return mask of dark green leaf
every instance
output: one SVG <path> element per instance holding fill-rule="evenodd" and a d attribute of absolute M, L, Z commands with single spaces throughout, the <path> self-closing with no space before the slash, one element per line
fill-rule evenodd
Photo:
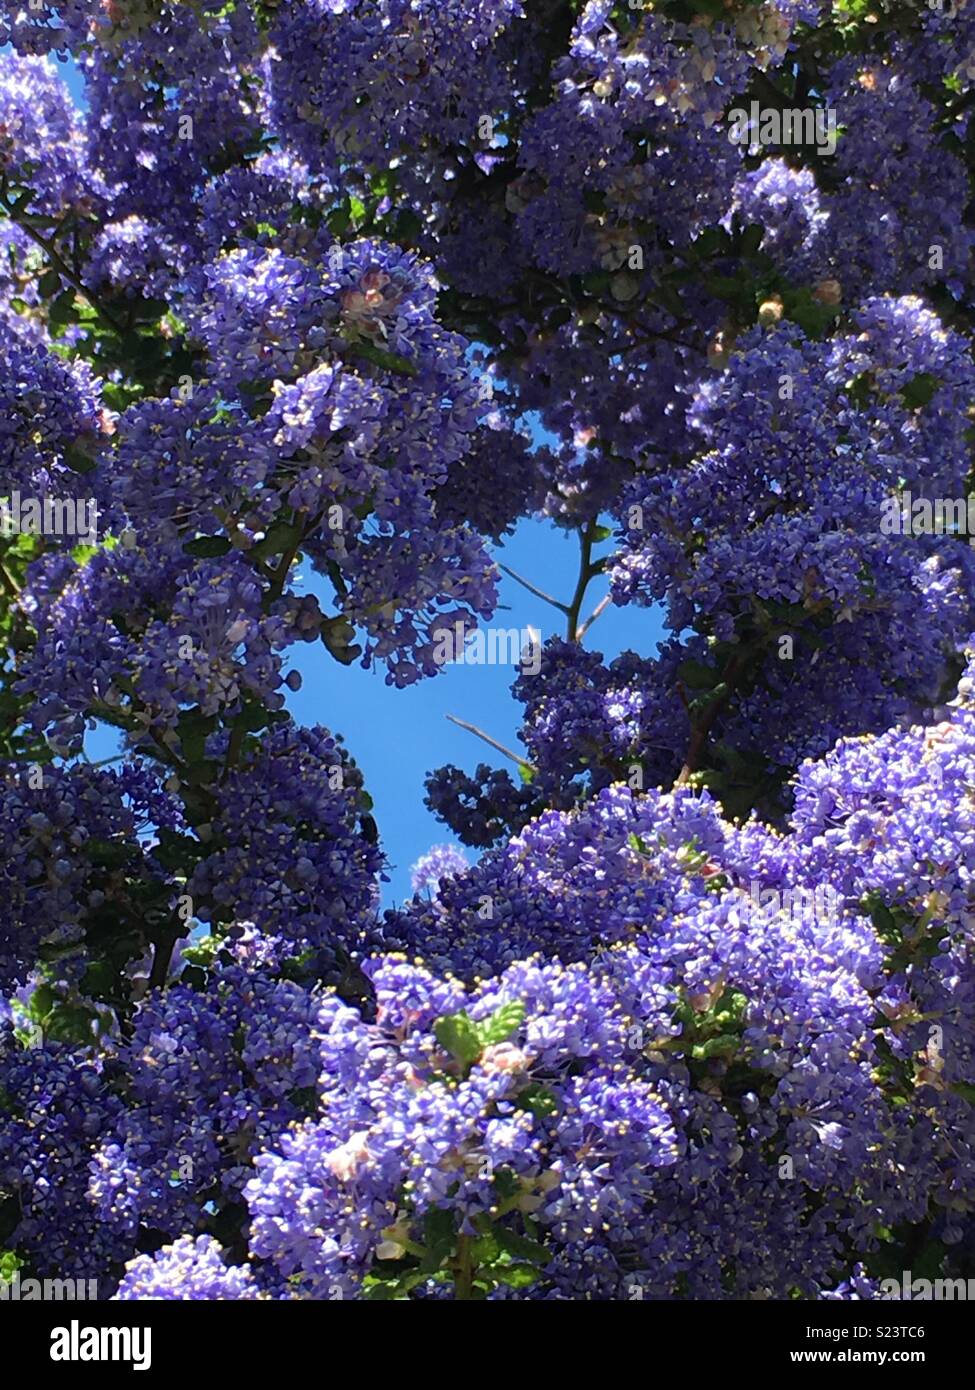
<path fill-rule="evenodd" d="M 215 536 L 202 536 L 184 544 L 183 549 L 185 553 L 198 558 L 216 558 L 227 554 L 231 549 L 231 543 L 226 537 Z"/>
<path fill-rule="evenodd" d="M 399 354 L 386 351 L 370 343 L 359 341 L 350 346 L 350 353 L 354 356 L 367 361 L 383 369 L 399 375 L 414 377 L 418 375 L 418 369 L 410 360 Z"/>

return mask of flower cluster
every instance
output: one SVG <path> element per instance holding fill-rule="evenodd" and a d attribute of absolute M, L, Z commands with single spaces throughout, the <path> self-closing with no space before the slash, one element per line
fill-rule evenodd
<path fill-rule="evenodd" d="M 462 851 L 451 845 L 437 845 L 418 859 L 411 869 L 411 880 L 414 893 L 418 894 L 428 890 L 432 897 L 438 894 L 440 881 L 446 877 L 462 873 L 469 867 L 468 862 Z"/>
<path fill-rule="evenodd" d="M 25 979 L 43 946 L 53 956 L 82 952 L 86 936 L 111 926 L 120 941 L 132 935 L 134 946 L 138 941 L 137 921 L 144 909 L 134 891 L 137 883 L 163 901 L 173 890 L 159 866 L 148 860 L 140 836 L 152 817 L 161 825 L 172 824 L 176 812 L 150 772 L 131 768 L 119 773 L 78 765 L 68 768 L 7 763 L 0 768 L 0 885 L 4 904 L 0 938 L 0 986 Z"/>
<path fill-rule="evenodd" d="M 219 807 L 206 829 L 206 853 L 188 883 L 201 920 L 216 921 L 235 916 L 260 923 L 263 933 L 319 950 L 332 961 L 338 950 L 353 951 L 369 940 L 369 918 L 375 904 L 375 880 L 384 862 L 368 812 L 369 800 L 362 790 L 362 776 L 334 737 L 320 727 L 307 729 L 283 720 L 243 755 L 239 764 L 228 763 L 225 735 L 215 735 L 206 750 L 228 769 L 221 787 Z"/>

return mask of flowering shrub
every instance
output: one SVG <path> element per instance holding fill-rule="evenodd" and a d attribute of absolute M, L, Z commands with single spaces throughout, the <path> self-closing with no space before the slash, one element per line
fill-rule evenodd
<path fill-rule="evenodd" d="M 797 0 L 540 0 L 190 0 L 0 4 L 0 889 L 0 1275 L 94 1279 L 106 1299 L 800 1299 L 874 1297 L 905 1261 L 952 1278 L 975 1273 L 975 560 L 969 538 L 975 314 L 970 275 L 975 4 L 932 10 Z M 464 845 L 437 844 L 413 866 L 412 901 L 381 911 L 384 854 L 364 776 L 338 733 L 293 717 L 295 644 L 316 644 L 323 670 L 360 662 L 397 690 L 441 674 L 444 632 L 458 646 L 498 609 L 496 544 L 529 515 L 576 537 L 581 557 L 575 596 L 553 602 L 561 623 L 512 687 L 525 712 L 517 768 L 432 769 L 426 803 Z M 607 663 L 587 638 L 609 600 L 632 618 L 633 647 Z M 109 727 L 120 741 L 112 769 L 90 763 L 87 736 Z M 662 614 L 666 640 L 646 651 L 645 608 Z M 610 592 L 589 617 L 585 594 L 600 575 Z M 918 526 L 908 497 L 949 523 Z"/>

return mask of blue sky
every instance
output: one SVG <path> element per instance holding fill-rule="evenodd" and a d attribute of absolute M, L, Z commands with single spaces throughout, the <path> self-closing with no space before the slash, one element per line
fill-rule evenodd
<path fill-rule="evenodd" d="M 382 898 L 386 906 L 410 897 L 409 866 L 433 844 L 452 841 L 453 837 L 423 806 L 423 778 L 433 768 L 452 762 L 470 772 L 482 760 L 498 767 L 507 761 L 473 735 L 447 721 L 450 713 L 477 725 L 503 743 L 517 750 L 522 707 L 509 694 L 515 671 L 503 666 L 449 666 L 438 676 L 401 691 L 385 684 L 383 669 L 364 671 L 360 666 L 340 667 L 318 643 L 291 648 L 288 663 L 302 673 L 303 689 L 288 697 L 288 708 L 302 724 L 322 724 L 343 735 L 348 748 L 363 772 L 390 867 Z M 563 602 L 571 598 L 577 579 L 578 539 L 540 520 L 525 520 L 495 553 L 497 558 Z M 629 646 L 650 654 L 662 633 L 658 612 L 608 607 L 585 642 L 610 659 Z M 563 616 L 503 574 L 495 627 L 540 628 L 543 638 L 566 631 Z M 118 748 L 115 733 L 101 729 L 87 741 L 91 758 L 107 757 Z M 71 62 L 58 65 L 80 107 L 84 105 L 82 79 Z M 582 616 L 587 617 L 609 586 L 601 577 L 590 584 Z"/>
<path fill-rule="evenodd" d="M 375 805 L 375 817 L 392 867 L 383 898 L 388 904 L 410 896 L 409 867 L 432 844 L 452 841 L 451 833 L 423 807 L 425 773 L 450 761 L 470 772 L 480 760 L 495 766 L 511 765 L 476 737 L 447 721 L 449 713 L 475 724 L 517 752 L 522 707 L 509 693 L 515 670 L 500 666 L 447 666 L 441 674 L 401 691 L 385 685 L 383 672 L 340 667 L 316 644 L 291 649 L 290 656 L 305 680 L 301 690 L 289 698 L 288 707 L 302 724 L 322 723 L 343 734 L 350 752 L 362 769 Z M 495 557 L 564 602 L 572 595 L 577 578 L 578 542 L 544 521 L 525 520 Z M 586 644 L 611 658 L 630 646 L 649 654 L 663 631 L 657 610 L 617 609 L 610 605 L 587 636 Z M 564 631 L 564 617 L 504 574 L 499 589 L 503 607 L 493 621 L 496 627 L 539 627 L 544 637 Z M 601 577 L 590 584 L 583 615 L 587 617 L 609 586 Z"/>

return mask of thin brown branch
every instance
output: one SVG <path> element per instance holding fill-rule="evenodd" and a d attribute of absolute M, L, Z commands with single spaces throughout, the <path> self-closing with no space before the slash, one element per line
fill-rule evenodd
<path fill-rule="evenodd" d="M 575 640 L 580 643 L 585 635 L 606 609 L 612 603 L 612 595 L 608 592 L 597 606 L 589 617 L 576 631 Z"/>
<path fill-rule="evenodd" d="M 444 716 L 451 722 L 464 730 L 472 733 L 521 767 L 525 767 L 533 772 L 537 771 L 526 759 L 492 737 L 477 726 L 471 723 L 451 714 Z"/>
<path fill-rule="evenodd" d="M 566 614 L 570 611 L 568 605 L 564 604 L 550 595 L 506 565 L 497 562 L 500 569 L 534 595 Z"/>

